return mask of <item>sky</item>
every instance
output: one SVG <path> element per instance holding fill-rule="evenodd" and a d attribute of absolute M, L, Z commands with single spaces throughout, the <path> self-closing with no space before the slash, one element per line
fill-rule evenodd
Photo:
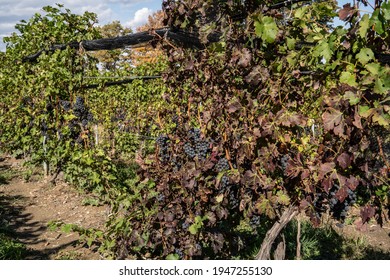
<path fill-rule="evenodd" d="M 162 0 L 0 0 L 0 51 L 5 51 L 5 44 L 3 44 L 3 38 L 12 34 L 15 30 L 14 26 L 22 20 L 28 20 L 36 13 L 44 14 L 42 7 L 50 5 L 54 7 L 56 3 L 61 3 L 66 8 L 70 9 L 72 13 L 81 14 L 86 11 L 93 12 L 97 14 L 100 26 L 113 21 L 118 20 L 125 26 L 133 29 L 147 22 L 148 16 L 154 12 L 161 9 Z"/>
<path fill-rule="evenodd" d="M 65 8 L 70 9 L 73 13 L 77 13 L 81 14 L 86 11 L 95 12 L 98 16 L 100 26 L 118 19 L 123 26 L 130 27 L 134 30 L 137 27 L 146 23 L 149 15 L 156 11 L 161 9 L 162 0 L 0 0 L 0 51 L 5 51 L 5 44 L 2 43 L 4 37 L 12 34 L 15 30 L 14 26 L 22 20 L 28 20 L 36 13 L 43 13 L 41 8 L 48 5 L 53 6 L 58 3 L 64 4 Z M 338 2 L 340 7 L 347 3 L 353 2 L 353 0 L 339 0 Z"/>

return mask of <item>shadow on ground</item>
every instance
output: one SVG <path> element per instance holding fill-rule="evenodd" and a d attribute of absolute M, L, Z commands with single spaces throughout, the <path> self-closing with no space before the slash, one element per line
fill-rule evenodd
<path fill-rule="evenodd" d="M 16 259 L 50 259 L 50 256 L 65 248 L 76 245 L 77 241 L 71 241 L 58 246 L 40 250 L 36 250 L 26 249 L 30 246 L 36 244 L 41 244 L 44 249 L 48 240 L 42 238 L 44 232 L 47 231 L 47 226 L 37 221 L 34 221 L 31 214 L 26 213 L 24 203 L 28 198 L 17 195 L 13 195 L 5 194 L 3 188 L 5 185 L 9 185 L 8 173 L 10 172 L 11 166 L 10 165 L 0 164 L 0 260 L 5 259 L 13 260 Z M 3 161 L 0 158 L 0 163 Z"/>

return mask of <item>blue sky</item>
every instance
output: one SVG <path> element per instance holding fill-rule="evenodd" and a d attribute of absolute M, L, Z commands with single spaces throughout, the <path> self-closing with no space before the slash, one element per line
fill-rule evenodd
<path fill-rule="evenodd" d="M 99 24 L 105 24 L 118 19 L 124 26 L 135 28 L 145 23 L 149 15 L 156 11 L 161 9 L 162 0 L 76 0 L 4 0 L 0 0 L 0 50 L 4 51 L 5 46 L 2 42 L 4 36 L 8 36 L 15 31 L 14 26 L 22 19 L 28 20 L 32 17 L 34 13 L 42 13 L 41 7 L 49 5 L 55 5 L 55 3 L 62 3 L 74 13 L 82 13 L 88 11 L 96 13 L 99 19 Z M 352 3 L 354 0 L 339 0 L 338 2 L 340 7 L 347 3 Z M 373 0 L 368 2 L 374 3 Z"/>

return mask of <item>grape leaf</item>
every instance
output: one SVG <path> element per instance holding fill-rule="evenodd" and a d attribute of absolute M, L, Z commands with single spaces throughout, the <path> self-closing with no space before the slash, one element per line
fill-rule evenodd
<path fill-rule="evenodd" d="M 339 17 L 342 21 L 346 21 L 350 19 L 350 18 L 356 11 L 353 6 L 352 8 L 350 3 L 346 3 L 348 4 L 343 5 L 343 9 L 340 9 L 338 13 Z"/>
<path fill-rule="evenodd" d="M 258 21 L 255 22 L 255 31 L 256 35 L 268 43 L 273 43 L 275 40 L 279 31 L 277 26 L 273 18 L 268 16 L 264 16 L 266 17 L 260 17 Z"/>
<path fill-rule="evenodd" d="M 356 189 L 359 184 L 359 180 L 355 178 L 355 177 L 351 175 L 346 181 L 346 186 L 353 191 Z"/>
<path fill-rule="evenodd" d="M 324 178 L 325 175 L 334 170 L 335 167 L 335 163 L 331 162 L 327 162 L 320 165 L 318 178 L 320 179 L 320 180 Z"/>
<path fill-rule="evenodd" d="M 367 222 L 373 217 L 375 213 L 375 209 L 372 207 L 367 205 L 363 207 L 362 207 L 360 211 L 361 217 L 362 217 L 362 221 L 363 223 Z"/>
<path fill-rule="evenodd" d="M 326 131 L 334 130 L 335 126 L 341 125 L 340 124 L 342 120 L 342 112 L 332 108 L 331 108 L 323 114 L 322 117 L 324 123 L 324 127 Z"/>
<path fill-rule="evenodd" d="M 337 157 L 337 161 L 342 168 L 345 169 L 351 165 L 351 158 L 348 154 L 344 152 L 345 153 L 343 153 Z"/>
<path fill-rule="evenodd" d="M 357 53 L 356 57 L 360 63 L 364 65 L 368 63 L 370 60 L 374 59 L 374 55 L 373 51 L 369 48 L 362 48 L 358 54 Z"/>
<path fill-rule="evenodd" d="M 386 2 L 381 5 L 381 9 L 384 19 L 385 19 L 389 21 L 390 19 L 390 2 Z"/>
<path fill-rule="evenodd" d="M 344 72 L 341 73 L 340 80 L 341 83 L 344 83 L 354 87 L 358 86 L 356 80 L 355 75 L 349 72 L 344 71 Z"/>
<path fill-rule="evenodd" d="M 369 18 L 368 14 L 364 14 L 362 18 L 359 23 L 359 29 L 358 31 L 361 38 L 365 38 L 368 30 L 369 28 Z"/>
<path fill-rule="evenodd" d="M 378 63 L 368 63 L 370 64 L 366 64 L 365 67 L 370 73 L 374 75 L 378 75 L 379 72 L 381 67 L 380 66 Z"/>

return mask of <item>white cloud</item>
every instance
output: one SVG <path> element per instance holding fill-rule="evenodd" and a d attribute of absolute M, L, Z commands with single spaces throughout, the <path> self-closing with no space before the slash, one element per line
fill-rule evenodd
<path fill-rule="evenodd" d="M 154 12 L 150 9 L 145 7 L 141 9 L 140 9 L 135 12 L 134 18 L 125 24 L 125 25 L 130 27 L 134 30 L 138 27 L 146 23 L 147 23 L 149 15 L 152 15 L 153 13 Z"/>

